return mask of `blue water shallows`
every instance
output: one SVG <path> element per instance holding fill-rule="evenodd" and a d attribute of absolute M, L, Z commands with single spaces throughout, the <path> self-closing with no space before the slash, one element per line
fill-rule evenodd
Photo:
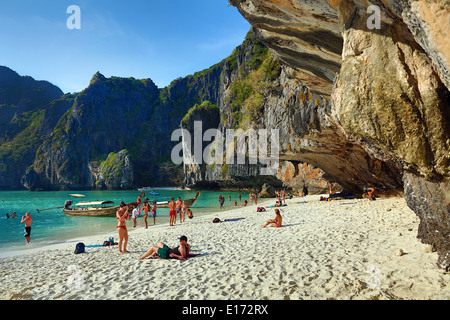
<path fill-rule="evenodd" d="M 66 201 L 71 199 L 70 194 L 84 194 L 84 198 L 72 198 L 74 204 L 80 201 L 86 201 L 107 200 L 114 201 L 114 205 L 119 205 L 122 200 L 127 203 L 136 201 L 140 192 L 136 190 L 130 191 L 79 191 L 73 192 L 69 191 L 41 192 L 15 191 L 0 191 L 0 251 L 7 251 L 26 248 L 26 242 L 24 238 L 24 224 L 20 222 L 23 215 L 28 211 L 33 218 L 31 236 L 32 245 L 46 245 L 61 242 L 79 237 L 101 234 L 111 232 L 115 235 L 116 231 L 117 221 L 115 217 L 94 217 L 72 216 L 65 215 L 62 208 L 40 211 L 49 208 L 62 207 Z M 248 199 L 248 193 L 202 191 L 199 196 L 197 202 L 192 205 L 191 209 L 195 217 L 219 210 L 218 195 L 225 195 L 225 209 L 233 208 L 235 199 L 239 202 L 239 193 L 242 197 L 242 202 Z M 153 201 L 163 197 L 171 197 L 185 199 L 193 198 L 197 191 L 159 188 L 154 188 L 159 196 L 146 193 L 146 197 Z M 156 224 L 165 223 L 169 221 L 169 209 L 159 208 L 157 212 Z M 11 215 L 15 210 L 16 218 L 7 218 L 6 214 Z M 151 215 L 147 218 L 150 226 L 154 223 Z M 233 202 L 229 202 L 229 195 Z M 127 225 L 132 226 L 131 221 Z"/>

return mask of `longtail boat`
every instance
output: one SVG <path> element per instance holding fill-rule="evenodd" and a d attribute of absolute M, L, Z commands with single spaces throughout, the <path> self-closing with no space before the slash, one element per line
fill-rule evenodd
<path fill-rule="evenodd" d="M 106 217 L 115 216 L 117 211 L 120 206 L 118 205 L 115 206 L 113 201 L 91 201 L 79 202 L 75 204 L 72 203 L 72 200 L 66 200 L 63 211 L 68 215 L 77 216 L 102 216 Z M 72 197 L 84 197 L 84 195 L 75 194 L 71 194 Z M 129 205 L 136 205 L 136 202 L 126 204 Z"/>

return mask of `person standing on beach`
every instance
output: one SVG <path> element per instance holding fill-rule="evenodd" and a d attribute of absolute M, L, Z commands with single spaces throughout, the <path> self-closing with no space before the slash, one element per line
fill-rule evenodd
<path fill-rule="evenodd" d="M 176 214 L 179 214 L 180 218 L 180 224 L 181 222 L 181 214 L 182 202 L 180 197 L 179 196 L 176 202 Z M 176 215 L 175 218 L 174 222 L 176 222 Z"/>
<path fill-rule="evenodd" d="M 128 252 L 126 249 L 127 244 L 128 240 L 128 234 L 126 226 L 126 221 L 128 217 L 129 213 L 128 205 L 127 207 L 124 202 L 121 202 L 120 207 L 116 213 L 116 217 L 118 221 L 118 225 L 117 228 L 119 235 L 119 240 L 118 244 L 119 248 L 119 254 L 122 254 Z"/>
<path fill-rule="evenodd" d="M 157 205 L 155 200 L 153 203 L 153 206 L 151 210 L 152 215 L 153 219 L 154 225 L 156 224 L 155 217 L 156 219 L 156 215 Z"/>
<path fill-rule="evenodd" d="M 180 218 L 180 223 L 185 221 L 185 217 L 187 209 L 187 206 L 184 200 L 183 199 L 182 204 Z"/>
<path fill-rule="evenodd" d="M 174 226 L 174 219 L 176 219 L 176 204 L 173 197 L 171 197 L 171 201 L 168 205 L 170 211 L 169 213 L 170 217 L 169 224 L 170 226 Z"/>
<path fill-rule="evenodd" d="M 146 230 L 148 228 L 147 217 L 148 217 L 149 205 L 147 201 L 144 201 L 143 206 L 143 214 L 144 212 L 143 216 Z"/>
<path fill-rule="evenodd" d="M 219 198 L 220 209 L 224 209 L 224 206 L 225 198 L 221 195 Z"/>
<path fill-rule="evenodd" d="M 137 207 L 138 206 L 133 206 L 132 214 L 133 224 L 134 224 L 133 226 L 135 229 L 136 225 L 136 220 L 139 214 Z"/>
<path fill-rule="evenodd" d="M 24 236 L 28 245 L 30 243 L 31 225 L 31 224 L 33 220 L 28 211 L 22 218 L 21 221 L 21 223 L 25 223 L 25 227 Z"/>

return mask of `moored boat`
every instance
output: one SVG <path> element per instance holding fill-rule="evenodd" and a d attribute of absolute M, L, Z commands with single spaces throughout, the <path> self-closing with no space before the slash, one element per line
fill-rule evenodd
<path fill-rule="evenodd" d="M 73 204 L 72 200 L 66 200 L 63 210 L 67 215 L 78 216 L 102 216 L 106 217 L 115 216 L 118 209 L 119 209 L 120 205 L 114 205 L 114 201 L 88 201 L 80 202 Z M 85 195 L 71 194 L 72 197 L 83 197 Z M 136 201 L 132 203 L 128 203 L 127 205 L 136 205 Z"/>

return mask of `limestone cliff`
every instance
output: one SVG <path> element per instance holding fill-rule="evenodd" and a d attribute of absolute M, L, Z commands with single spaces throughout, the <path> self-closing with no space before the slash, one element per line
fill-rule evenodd
<path fill-rule="evenodd" d="M 35 153 L 38 146 L 43 140 L 44 134 L 48 128 L 42 125 L 42 120 L 51 118 L 54 106 L 60 102 L 51 102 L 62 97 L 63 92 L 57 87 L 46 81 L 38 81 L 28 76 L 21 76 L 12 70 L 6 67 L 0 66 L 0 189 L 15 189 L 21 187 L 20 180 L 23 174 L 33 162 Z"/>
<path fill-rule="evenodd" d="M 304 161 L 322 169 L 345 188 L 357 192 L 365 185 L 370 184 L 381 190 L 403 189 L 408 205 L 420 216 L 419 238 L 435 246 L 439 252 L 439 262 L 442 267 L 450 266 L 449 212 L 450 136 L 449 65 L 450 11 L 449 2 L 441 0 L 316 0 L 229 0 L 254 27 L 260 38 L 282 62 L 279 94 L 273 95 L 273 103 L 266 104 L 264 126 L 280 128 L 281 157 L 286 160 Z M 305 103 L 301 92 L 312 93 L 311 97 L 315 104 Z M 379 19 L 379 27 L 372 28 L 371 19 Z"/>

